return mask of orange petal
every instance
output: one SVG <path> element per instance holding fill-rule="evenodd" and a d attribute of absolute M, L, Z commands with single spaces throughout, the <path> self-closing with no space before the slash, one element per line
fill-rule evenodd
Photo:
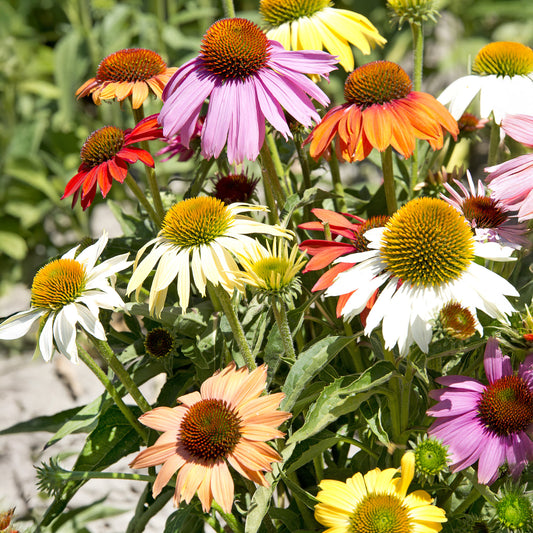
<path fill-rule="evenodd" d="M 175 443 L 158 446 L 152 446 L 140 452 L 129 465 L 132 468 L 142 468 L 162 464 L 175 454 L 176 447 Z"/>
<path fill-rule="evenodd" d="M 221 460 L 213 465 L 210 485 L 214 499 L 222 508 L 225 513 L 230 513 L 233 504 L 234 494 L 234 485 L 232 477 L 225 461 Z"/>
<path fill-rule="evenodd" d="M 149 90 L 148 85 L 144 82 L 135 82 L 132 91 L 132 105 L 133 109 L 138 109 L 143 103 L 149 95 Z"/>
<path fill-rule="evenodd" d="M 175 408 L 165 407 L 157 407 L 152 410 L 145 413 L 139 417 L 139 421 L 145 425 L 157 431 L 167 431 L 176 430 L 179 426 L 183 417 L 187 412 L 186 408 L 180 406 Z"/>
<path fill-rule="evenodd" d="M 152 494 L 154 498 L 156 497 L 167 484 L 176 471 L 185 463 L 185 459 L 179 455 L 172 455 L 163 465 L 158 473 L 152 489 Z"/>
<path fill-rule="evenodd" d="M 371 145 L 376 148 L 382 153 L 391 143 L 392 130 L 391 117 L 386 107 L 378 104 L 367 107 L 362 113 L 363 121 L 363 128 L 366 136 Z"/>

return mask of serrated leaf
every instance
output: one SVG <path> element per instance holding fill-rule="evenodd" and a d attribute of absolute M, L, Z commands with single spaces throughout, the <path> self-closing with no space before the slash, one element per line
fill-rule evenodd
<path fill-rule="evenodd" d="M 182 506 L 176 511 L 171 514 L 167 519 L 163 533 L 176 533 L 180 532 L 193 533 L 202 533 L 204 530 L 204 522 L 199 515 L 200 512 L 195 502 L 188 505 Z"/>
<path fill-rule="evenodd" d="M 295 210 L 300 207 L 329 198 L 335 197 L 336 195 L 318 188 L 319 187 L 313 187 L 306 190 L 302 196 L 296 193 L 289 196 L 286 200 L 282 211 L 280 215 L 280 219 L 282 227 L 287 227 Z"/>
<path fill-rule="evenodd" d="M 329 431 L 324 431 L 319 434 L 314 436 L 299 443 L 294 450 L 289 461 L 284 466 L 284 471 L 287 475 L 295 471 L 314 459 L 325 451 L 336 445 L 342 438 Z"/>
<path fill-rule="evenodd" d="M 297 443 L 316 434 L 341 416 L 354 411 L 359 407 L 361 403 L 369 398 L 379 390 L 378 386 L 388 381 L 396 371 L 393 365 L 386 361 L 379 361 L 358 377 L 348 376 L 337 379 L 324 388 L 318 399 L 310 408 L 306 416 L 303 426 L 299 429 L 288 439 L 287 443 Z"/>
<path fill-rule="evenodd" d="M 354 341 L 353 337 L 345 337 L 337 336 L 335 337 L 328 337 L 321 339 L 299 355 L 295 364 L 293 365 L 288 374 L 282 389 L 285 394 L 285 397 L 280 406 L 281 410 L 290 411 L 301 394 L 314 377 L 349 343 Z"/>

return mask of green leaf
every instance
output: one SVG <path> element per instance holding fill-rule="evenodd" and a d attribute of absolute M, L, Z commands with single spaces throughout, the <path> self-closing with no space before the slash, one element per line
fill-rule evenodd
<path fill-rule="evenodd" d="M 318 399 L 311 407 L 308 412 L 303 426 L 299 429 L 288 439 L 287 443 L 297 443 L 314 435 L 323 429 L 329 424 L 345 414 L 353 412 L 366 400 L 378 391 L 377 387 L 386 382 L 396 373 L 395 367 L 389 362 L 380 361 L 367 370 L 358 377 L 348 376 L 337 379 L 324 388 Z"/>
<path fill-rule="evenodd" d="M 82 410 L 80 407 L 76 407 L 48 416 L 39 416 L 26 421 L 15 424 L 0 431 L 0 435 L 5 435 L 19 433 L 25 433 L 41 431 L 51 432 L 55 432 L 64 425 L 66 421 L 70 420 L 78 414 Z"/>
<path fill-rule="evenodd" d="M 299 443 L 295 448 L 291 456 L 290 460 L 285 463 L 284 468 L 284 473 L 287 475 L 295 471 L 314 459 L 325 451 L 336 445 L 342 438 L 331 432 L 326 430 L 314 436 Z"/>
<path fill-rule="evenodd" d="M 176 533 L 180 532 L 193 533 L 202 533 L 204 530 L 204 522 L 199 515 L 200 512 L 196 503 L 192 503 L 185 506 L 181 506 L 178 510 L 171 514 L 168 518 L 165 525 L 164 533 Z"/>
<path fill-rule="evenodd" d="M 282 227 L 287 227 L 295 210 L 299 208 L 312 203 L 321 201 L 328 198 L 332 198 L 337 196 L 331 193 L 320 189 L 316 187 L 313 187 L 306 190 L 302 196 L 296 193 L 291 195 L 286 199 L 283 210 L 280 215 L 280 219 Z"/>
<path fill-rule="evenodd" d="M 0 253 L 3 253 L 16 260 L 21 260 L 25 258 L 28 251 L 28 248 L 25 239 L 19 235 L 14 233 L 4 231 L 0 231 Z"/>
<path fill-rule="evenodd" d="M 290 411 L 301 394 L 314 377 L 350 342 L 354 341 L 353 337 L 345 337 L 338 336 L 334 337 L 326 337 L 318 341 L 303 352 L 299 354 L 297 361 L 290 370 L 281 391 L 285 392 L 285 397 L 280 406 L 281 410 Z"/>

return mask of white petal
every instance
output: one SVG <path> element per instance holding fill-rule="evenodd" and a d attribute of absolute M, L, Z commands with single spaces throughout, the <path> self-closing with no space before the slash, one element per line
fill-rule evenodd
<path fill-rule="evenodd" d="M 69 304 L 63 308 L 58 312 L 54 321 L 53 330 L 53 334 L 56 345 L 60 353 L 71 359 L 73 363 L 78 363 L 78 354 L 76 344 L 76 326 L 78 319 L 78 315 L 76 307 L 74 304 Z"/>
<path fill-rule="evenodd" d="M 51 312 L 46 320 L 43 328 L 40 333 L 39 340 L 39 348 L 44 360 L 48 362 L 50 361 L 55 350 L 54 348 L 53 335 L 53 324 L 55 315 Z"/>
<path fill-rule="evenodd" d="M 0 339 L 9 340 L 19 338 L 27 333 L 35 321 L 45 314 L 47 310 L 33 308 L 26 311 L 21 312 L 11 316 L 4 321 L 0 326 Z"/>
<path fill-rule="evenodd" d="M 83 305 L 75 304 L 78 315 L 78 321 L 83 329 L 85 330 L 95 337 L 101 340 L 106 340 L 106 337 L 104 329 L 98 318 L 91 313 L 88 308 Z"/>

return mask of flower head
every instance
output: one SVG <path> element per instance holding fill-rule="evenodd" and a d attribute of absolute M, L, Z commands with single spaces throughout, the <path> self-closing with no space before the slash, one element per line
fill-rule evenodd
<path fill-rule="evenodd" d="M 159 55 L 151 50 L 135 48 L 121 50 L 111 54 L 103 59 L 98 67 L 96 76 L 85 82 L 76 92 L 78 99 L 91 94 L 95 104 L 100 105 L 102 100 L 116 99 L 120 102 L 131 95 L 133 108 L 138 109 L 143 103 L 151 92 L 161 99 L 164 87 L 178 68 L 169 68 Z"/>
<path fill-rule="evenodd" d="M 121 183 L 126 179 L 129 165 L 139 161 L 150 167 L 154 167 L 154 160 L 148 151 L 130 145 L 140 142 L 157 139 L 162 136 L 162 129 L 158 126 L 156 114 L 142 120 L 132 129 L 123 130 L 113 126 L 106 126 L 95 131 L 89 136 L 83 145 L 80 155 L 82 161 L 77 174 L 68 182 L 61 200 L 73 194 L 73 207 L 81 193 L 81 205 L 84 210 L 93 203 L 98 185 L 104 199 L 112 186 L 113 179 Z"/>
<path fill-rule="evenodd" d="M 250 178 L 245 173 L 220 175 L 214 185 L 213 196 L 228 204 L 240 202 L 249 203 L 259 181 L 259 178 Z"/>
<path fill-rule="evenodd" d="M 233 505 L 234 487 L 228 464 L 244 477 L 264 486 L 269 486 L 263 472 L 271 471 L 271 463 L 281 460 L 280 455 L 265 442 L 284 436 L 276 428 L 290 417 L 290 413 L 276 410 L 285 394 L 260 395 L 265 389 L 267 370 L 265 364 L 250 372 L 245 368 L 236 369 L 233 363 L 223 370 L 216 373 L 202 384 L 200 392 L 193 392 L 178 398 L 179 407 L 158 407 L 142 415 L 139 420 L 148 427 L 163 432 L 155 444 L 139 453 L 130 465 L 133 469 L 163 464 L 153 486 L 153 497 L 158 495 L 176 471 L 178 471 L 174 500 L 176 507 L 184 500 L 189 503 L 196 492 L 205 512 L 209 511 L 213 498 L 227 514 Z"/>
<path fill-rule="evenodd" d="M 527 432 L 533 422 L 533 356 L 528 356 L 515 375 L 512 370 L 510 358 L 502 355 L 497 339 L 491 337 L 487 342 L 484 358 L 485 371 L 488 381 L 486 385 L 475 379 L 462 376 L 444 376 L 436 380 L 439 384 L 444 385 L 443 389 L 431 391 L 430 396 L 438 402 L 426 414 L 438 418 L 427 431 L 431 436 L 439 439 L 449 447 L 452 471 L 458 471 L 468 467 L 478 461 L 478 479 L 480 483 L 490 484 L 496 480 L 499 474 L 499 467 L 507 463 L 514 477 L 518 477 L 533 456 L 533 443 Z M 463 438 L 465 434 L 469 435 L 468 439 Z"/>
<path fill-rule="evenodd" d="M 439 476 L 445 471 L 447 471 L 448 457 L 447 447 L 438 440 L 424 436 L 424 438 L 418 438 L 413 452 L 415 456 L 415 463 L 416 469 L 424 478 L 429 479 Z"/>
<path fill-rule="evenodd" d="M 282 228 L 261 223 L 240 214 L 249 211 L 266 211 L 266 207 L 235 203 L 227 206 L 220 200 L 210 197 L 197 197 L 184 200 L 171 207 L 164 218 L 159 235 L 140 249 L 135 260 L 134 271 L 127 287 L 128 294 L 135 290 L 139 290 L 155 265 L 159 262 L 151 287 L 149 301 L 150 313 L 159 316 L 163 308 L 170 283 L 177 277 L 177 285 L 179 304 L 184 313 L 189 303 L 190 291 L 190 270 L 195 286 L 205 297 L 207 281 L 215 285 L 220 285 L 230 294 L 235 289 L 242 290 L 242 285 L 235 275 L 238 268 L 232 255 L 243 254 L 248 249 L 255 246 L 255 240 L 247 235 L 251 233 L 260 233 L 283 237 L 288 237 L 290 233 Z M 140 259 L 150 245 L 154 245 L 148 255 L 139 263 Z"/>
<path fill-rule="evenodd" d="M 313 130 L 304 143 L 310 143 L 310 154 L 315 160 L 324 154 L 328 155 L 331 142 L 335 139 L 338 156 L 349 162 L 364 160 L 374 147 L 382 152 L 391 146 L 407 159 L 413 154 L 416 138 L 428 141 L 433 151 L 443 147 L 444 130 L 449 131 L 455 138 L 459 131 L 456 122 L 445 108 L 432 96 L 424 92 L 412 91 L 412 83 L 405 71 L 397 64 L 387 61 L 376 61 L 358 67 L 348 77 L 345 83 L 344 94 L 346 102 L 329 110 L 322 120 Z"/>
<path fill-rule="evenodd" d="M 454 301 L 450 301 L 443 306 L 439 311 L 436 319 L 435 330 L 447 338 L 462 341 L 468 340 L 476 333 L 476 329 L 481 329 L 476 316 L 467 308 Z"/>
<path fill-rule="evenodd" d="M 173 333 L 169 329 L 162 327 L 156 327 L 149 331 L 146 335 L 144 342 L 146 353 L 152 357 L 159 359 L 167 358 L 175 352 L 177 341 Z"/>
<path fill-rule="evenodd" d="M 278 42 L 269 40 L 257 25 L 241 17 L 216 21 L 207 31 L 203 38 L 200 55 L 179 68 L 163 92 L 164 105 L 159 116 L 165 135 L 169 137 L 179 134 L 183 144 L 188 147 L 197 119 L 207 97 L 209 102 L 201 137 L 202 154 L 205 158 L 218 157 L 226 144 L 229 163 L 242 163 L 244 159 L 256 160 L 264 140 L 266 120 L 286 138 L 293 137 L 284 114 L 283 109 L 306 127 L 310 127 L 313 121 L 318 122 L 320 118 L 309 98 L 313 98 L 323 105 L 328 105 L 329 99 L 304 73 L 326 75 L 335 68 L 336 58 L 322 51 L 293 52 L 285 50 Z"/>
<path fill-rule="evenodd" d="M 364 54 L 369 54 L 373 46 L 378 45 L 382 46 L 387 42 L 367 18 L 352 11 L 333 8 L 331 0 L 260 0 L 260 12 L 267 26 L 267 37 L 282 44 L 288 50 L 320 50 L 324 48 L 334 56 L 338 56 L 340 65 L 348 72 L 354 69 L 354 58 L 350 44 L 354 45 Z"/>
<path fill-rule="evenodd" d="M 387 5 L 393 14 L 393 18 L 398 19 L 398 25 L 401 27 L 406 20 L 411 24 L 414 23 L 421 23 L 430 20 L 436 23 L 436 16 L 438 15 L 438 11 L 434 8 L 434 0 L 387 0 Z"/>
<path fill-rule="evenodd" d="M 505 114 L 533 114 L 533 49 L 519 43 L 502 41 L 490 43 L 481 49 L 474 60 L 472 67 L 473 74 L 460 78 L 447 87 L 438 98 L 439 102 L 449 106 L 450 113 L 458 120 L 478 93 L 480 97 L 479 101 L 481 118 L 488 119 L 492 113 L 496 124 L 500 123 Z"/>
<path fill-rule="evenodd" d="M 529 153 L 515 158 L 495 166 L 489 167 L 484 170 L 489 173 L 486 179 L 491 190 L 491 195 L 509 209 L 518 211 L 518 218 L 520 222 L 533 218 L 533 154 Z M 514 139 L 528 147 L 533 149 L 533 116 L 522 114 L 518 115 L 507 115 L 502 122 L 502 130 Z"/>
<path fill-rule="evenodd" d="M 239 255 L 239 262 L 243 270 L 238 275 L 239 279 L 245 284 L 253 287 L 260 293 L 264 295 L 277 295 L 290 301 L 302 289 L 297 275 L 302 268 L 306 261 L 305 257 L 299 253 L 298 247 L 294 245 L 289 254 L 289 248 L 286 240 L 276 239 L 271 246 L 268 242 L 266 248 L 257 241 L 254 247 L 247 249 L 245 255 Z"/>
<path fill-rule="evenodd" d="M 507 531 L 515 533 L 522 532 L 531 532 L 533 524 L 533 509 L 531 496 L 525 493 L 524 488 L 510 485 L 503 488 L 496 503 L 494 503 L 495 513 L 500 526 Z"/>
<path fill-rule="evenodd" d="M 201 116 L 197 121 L 190 140 L 187 147 L 182 143 L 180 135 L 176 135 L 170 138 L 162 138 L 163 142 L 166 142 L 167 145 L 157 152 L 157 156 L 168 154 L 162 161 L 167 161 L 176 157 L 182 162 L 190 160 L 193 156 L 196 148 L 199 148 L 200 138 L 204 120 Z M 195 146 L 190 146 L 192 141 Z"/>
<path fill-rule="evenodd" d="M 105 232 L 97 242 L 78 253 L 78 247 L 74 248 L 58 259 L 51 261 L 40 269 L 35 276 L 31 288 L 31 305 L 29 310 L 18 313 L 5 320 L 0 326 L 0 339 L 14 339 L 25 335 L 36 320 L 41 319 L 44 324 L 39 334 L 39 349 L 45 361 L 49 361 L 57 350 L 75 363 L 79 362 L 76 342 L 76 329 L 78 324 L 88 333 L 101 340 L 106 340 L 105 331 L 98 318 L 100 308 L 107 309 L 124 308 L 125 304 L 113 287 L 115 274 L 132 264 L 126 261 L 128 254 L 117 256 L 95 265 L 108 240 Z"/>
<path fill-rule="evenodd" d="M 377 468 L 364 474 L 358 473 L 344 482 L 333 480 L 324 480 L 319 483 L 320 490 L 316 498 L 320 501 L 315 507 L 315 517 L 317 521 L 328 528 L 324 533 L 345 533 L 390 532 L 404 533 L 413 532 L 438 533 L 442 528 L 442 523 L 447 521 L 444 510 L 431 504 L 433 500 L 426 491 L 420 489 L 407 495 L 407 491 L 414 476 L 415 464 L 414 452 L 407 452 L 402 456 L 400 477 L 394 477 L 400 469 L 390 468 L 383 470 Z"/>
<path fill-rule="evenodd" d="M 441 195 L 441 198 L 461 212 L 472 227 L 477 241 L 489 243 L 493 243 L 495 250 L 500 250 L 504 257 L 510 256 L 513 251 L 529 245 L 529 241 L 526 235 L 528 227 L 524 224 L 519 224 L 512 221 L 508 209 L 500 202 L 489 196 L 482 181 L 477 181 L 477 189 L 473 182 L 471 174 L 467 170 L 468 189 L 459 180 L 442 184 L 452 198 Z M 452 183 L 458 186 L 462 195 L 452 187 Z"/>
<path fill-rule="evenodd" d="M 363 235 L 369 240 L 368 251 L 340 257 L 337 262 L 356 264 L 349 269 L 340 273 L 326 291 L 327 297 L 351 294 L 342 308 L 342 315 L 349 318 L 361 312 L 379 287 L 380 293 L 367 318 L 365 334 L 369 335 L 381 321 L 386 348 L 391 349 L 397 344 L 401 354 L 405 353 L 412 342 L 416 342 L 422 351 L 427 352 L 432 335 L 432 325 L 440 309 L 449 302 L 454 301 L 467 308 L 476 316 L 475 309 L 480 309 L 492 317 L 505 322 L 514 309 L 505 296 L 518 296 L 516 289 L 504 279 L 474 261 L 475 255 L 492 258 L 493 250 L 487 243 L 477 242 L 465 218 L 451 206 L 442 200 L 433 198 L 418 198 L 407 203 L 392 216 L 384 227 L 369 230 Z"/>

